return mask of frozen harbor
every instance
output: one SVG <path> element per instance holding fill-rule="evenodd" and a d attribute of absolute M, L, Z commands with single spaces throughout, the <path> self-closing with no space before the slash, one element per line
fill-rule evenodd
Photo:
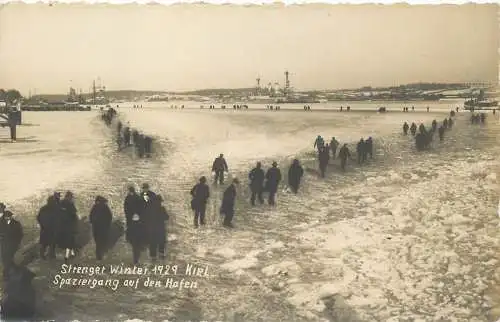
<path fill-rule="evenodd" d="M 121 118 L 156 138 L 158 152 L 152 160 L 138 160 L 127 153 L 117 153 L 113 137 L 94 112 L 76 113 L 25 113 L 24 120 L 29 125 L 19 128 L 17 144 L 3 143 L 8 131 L 0 131 L 0 162 L 4 182 L 0 194 L 29 231 L 35 232 L 34 216 L 47 191 L 73 189 L 81 216 L 86 215 L 96 193 L 107 196 L 116 216 L 122 216 L 122 203 L 127 183 L 148 181 L 154 190 L 162 193 L 172 218 L 169 229 L 171 260 L 210 264 L 212 275 L 199 289 L 175 292 L 166 290 L 110 291 L 81 289 L 62 290 L 44 287 L 42 296 L 47 310 L 56 306 L 59 318 L 86 320 L 98 317 L 105 320 L 147 319 L 177 319 L 252 321 L 493 321 L 500 316 L 500 291 L 492 287 L 500 276 L 498 268 L 498 217 L 500 130 L 498 121 L 490 113 L 486 126 L 470 125 L 467 113 L 459 113 L 453 129 L 446 133 L 444 142 L 434 142 L 432 151 L 417 154 L 412 138 L 401 135 L 403 121 L 429 124 L 435 118 L 440 122 L 456 104 L 432 106 L 430 114 L 421 106 L 413 113 L 356 113 L 247 110 L 174 110 L 145 105 L 144 109 L 119 108 Z M 230 176 L 243 179 L 235 220 L 236 230 L 228 231 L 220 227 L 218 215 L 221 188 L 212 188 L 207 228 L 193 230 L 188 192 L 199 176 L 209 174 L 211 163 L 219 153 L 224 153 L 229 164 Z M 280 190 L 276 207 L 248 207 L 247 173 L 257 160 L 266 167 L 275 159 L 285 171 L 293 157 L 299 157 L 307 169 L 302 191 L 296 196 Z M 316 165 L 312 145 L 317 134 L 354 145 L 361 137 L 373 136 L 375 144 L 375 160 L 363 168 L 350 165 L 347 173 L 341 174 L 333 161 L 326 179 L 321 181 L 315 173 Z M 112 251 L 109 261 L 130 261 L 130 247 L 122 239 Z M 46 285 L 51 277 L 49 264 L 35 262 L 33 268 L 40 273 L 38 285 Z M 82 262 L 93 263 L 93 246 L 84 248 Z M 102 300 L 113 293 L 113 304 Z"/>

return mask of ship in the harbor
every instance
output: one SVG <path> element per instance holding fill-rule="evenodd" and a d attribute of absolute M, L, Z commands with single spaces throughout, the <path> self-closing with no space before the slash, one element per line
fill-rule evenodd
<path fill-rule="evenodd" d="M 494 95 L 494 92 L 486 93 L 484 89 L 480 89 L 477 91 L 473 91 L 470 99 L 466 100 L 464 103 L 464 110 L 495 110 L 499 108 L 499 104 L 498 99 L 492 98 L 499 95 Z"/>
<path fill-rule="evenodd" d="M 285 83 L 283 87 L 277 82 L 273 83 L 270 83 L 266 86 L 261 86 L 261 81 L 260 77 L 256 79 L 257 85 L 254 91 L 253 95 L 248 96 L 245 100 L 249 102 L 247 103 L 262 104 L 276 104 L 299 103 L 301 104 L 306 103 L 320 103 L 317 99 L 308 95 L 297 93 L 294 92 L 291 86 L 289 76 L 289 72 L 285 70 Z"/>

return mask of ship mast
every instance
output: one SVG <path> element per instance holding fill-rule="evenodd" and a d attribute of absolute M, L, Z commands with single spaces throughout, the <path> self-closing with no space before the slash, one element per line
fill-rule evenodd
<path fill-rule="evenodd" d="M 92 86 L 93 94 L 93 104 L 95 107 L 96 103 L 96 87 L 95 80 L 93 80 L 93 88 Z"/>

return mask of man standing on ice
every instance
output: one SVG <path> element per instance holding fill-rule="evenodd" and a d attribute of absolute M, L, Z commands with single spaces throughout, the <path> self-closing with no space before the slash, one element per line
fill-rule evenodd
<path fill-rule="evenodd" d="M 228 166 L 223 154 L 219 154 L 221 155 L 215 159 L 213 163 L 212 170 L 215 174 L 214 181 L 216 184 L 218 180 L 221 185 L 224 183 L 224 171 L 228 173 Z"/>
<path fill-rule="evenodd" d="M 0 231 L 1 255 L 3 267 L 3 274 L 4 280 L 8 279 L 10 269 L 14 263 L 14 257 L 19 248 L 21 241 L 23 237 L 23 230 L 20 222 L 14 219 L 12 212 L 6 209 L 5 205 L 2 203 L 0 203 L 0 214 L 2 214 L 0 224 Z"/>
<path fill-rule="evenodd" d="M 341 160 L 341 168 L 344 172 L 345 170 L 346 163 L 348 158 L 351 158 L 351 155 L 349 150 L 347 146 L 347 144 L 344 144 L 342 148 L 340 149 L 339 153 L 339 157 Z"/>
<path fill-rule="evenodd" d="M 205 220 L 206 206 L 208 199 L 210 196 L 209 188 L 206 182 L 206 177 L 202 176 L 199 180 L 199 183 L 197 184 L 191 189 L 190 193 L 193 198 L 191 202 L 191 207 L 194 212 L 194 225 L 196 229 L 200 225 L 205 225 Z"/>
<path fill-rule="evenodd" d="M 262 195 L 263 191 L 263 186 L 264 182 L 265 174 L 262 168 L 261 162 L 257 162 L 256 167 L 251 170 L 248 177 L 249 177 L 250 182 L 251 196 L 251 205 L 255 207 L 255 202 L 256 196 L 258 199 L 261 206 L 264 202 Z"/>
<path fill-rule="evenodd" d="M 339 145 L 339 142 L 335 139 L 337 138 L 333 137 L 332 138 L 330 142 L 330 148 L 332 152 L 332 156 L 334 160 L 336 157 L 337 149 Z"/>
<path fill-rule="evenodd" d="M 220 210 L 220 214 L 224 216 L 223 226 L 230 228 L 233 228 L 232 221 L 234 214 L 234 210 L 235 200 L 237 192 L 236 187 L 239 183 L 239 181 L 236 177 L 229 186 L 224 192 L 221 206 Z"/>
<path fill-rule="evenodd" d="M 275 205 L 275 196 L 278 189 L 279 182 L 281 181 L 282 177 L 280 169 L 277 167 L 277 163 L 278 162 L 274 161 L 271 168 L 269 168 L 266 174 L 266 184 L 267 190 L 269 193 L 268 200 L 268 204 L 272 206 Z"/>

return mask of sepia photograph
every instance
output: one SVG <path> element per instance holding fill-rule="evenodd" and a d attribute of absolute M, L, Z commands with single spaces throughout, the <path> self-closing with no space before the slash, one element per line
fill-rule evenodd
<path fill-rule="evenodd" d="M 171 4 L 30 4 L 18 3 L 1 4 L 0 11 L 0 312 L 0 321 L 211 321 L 418 322 L 423 321 L 500 322 L 500 6 L 496 4 L 431 5 L 391 4 L 277 4 L 259 5 Z"/>

